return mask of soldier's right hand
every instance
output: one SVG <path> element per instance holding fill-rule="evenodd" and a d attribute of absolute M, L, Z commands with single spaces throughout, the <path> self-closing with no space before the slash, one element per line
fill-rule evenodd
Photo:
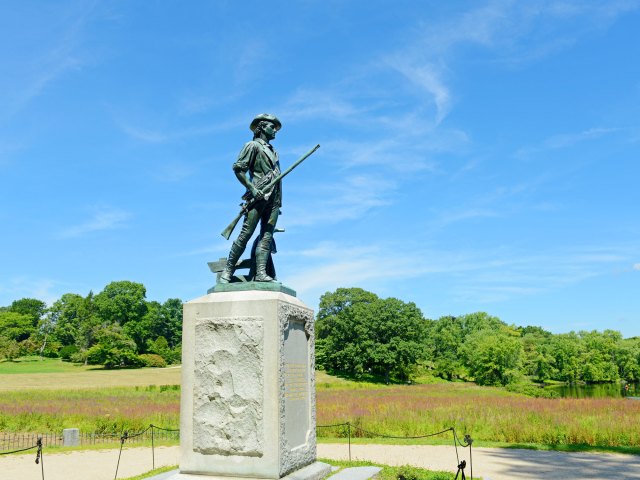
<path fill-rule="evenodd" d="M 260 200 L 264 198 L 264 192 L 261 190 L 257 188 L 252 186 L 251 191 L 252 196 L 257 200 Z"/>

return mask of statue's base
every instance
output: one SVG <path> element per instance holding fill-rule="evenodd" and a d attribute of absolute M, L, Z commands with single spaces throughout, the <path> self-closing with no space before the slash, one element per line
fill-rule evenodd
<path fill-rule="evenodd" d="M 281 480 L 320 480 L 331 474 L 331 465 L 321 462 L 316 462 L 312 464 L 295 471 L 280 479 Z M 175 472 L 171 472 L 166 476 L 158 476 L 158 480 L 260 480 L 254 477 L 248 478 L 220 476 L 189 474 L 180 473 L 176 470 Z M 150 480 L 156 479 L 152 476 Z"/>
<path fill-rule="evenodd" d="M 180 450 L 180 475 L 176 480 L 234 477 L 240 479 L 281 479 L 316 462 L 315 358 L 313 311 L 296 298 L 281 292 L 252 290 L 217 292 L 184 303 L 182 360 Z M 257 285 L 282 287 L 280 283 L 256 283 Z M 235 284 L 222 284 L 227 288 Z"/>
<path fill-rule="evenodd" d="M 257 291 L 268 291 L 284 293 L 291 296 L 296 297 L 296 291 L 278 282 L 259 282 L 251 281 L 249 282 L 218 283 L 207 291 L 208 294 L 222 292 Z"/>

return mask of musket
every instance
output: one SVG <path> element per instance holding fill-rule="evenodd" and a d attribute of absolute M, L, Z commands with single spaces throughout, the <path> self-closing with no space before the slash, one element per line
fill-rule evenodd
<path fill-rule="evenodd" d="M 251 198 L 241 205 L 241 209 L 239 213 L 225 229 L 220 233 L 227 241 L 230 237 L 238 222 L 255 204 L 258 200 L 255 198 Z M 318 143 L 316 146 L 295 162 L 288 168 L 265 186 L 259 189 L 265 192 L 269 191 L 280 181 L 301 163 L 316 151 L 320 146 Z"/>

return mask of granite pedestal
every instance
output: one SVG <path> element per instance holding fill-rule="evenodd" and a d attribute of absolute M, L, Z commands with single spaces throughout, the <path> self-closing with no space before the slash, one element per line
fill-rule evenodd
<path fill-rule="evenodd" d="M 303 478 L 318 479 L 328 474 L 328 467 L 316 462 L 316 449 L 314 319 L 312 311 L 294 296 L 275 291 L 227 291 L 211 293 L 184 304 L 181 416 L 181 450 L 180 473 L 171 478 L 200 480 L 222 477 L 277 479 L 307 471 Z"/>

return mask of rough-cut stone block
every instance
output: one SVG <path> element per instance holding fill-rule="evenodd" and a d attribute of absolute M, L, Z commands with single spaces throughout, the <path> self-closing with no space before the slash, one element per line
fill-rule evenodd
<path fill-rule="evenodd" d="M 245 318 L 201 318 L 195 324 L 195 382 L 193 400 L 193 441 L 194 451 L 205 454 L 262 456 L 264 444 L 262 415 L 263 393 L 263 322 L 261 318 L 249 317 Z"/>
<path fill-rule="evenodd" d="M 280 479 L 316 461 L 314 350 L 313 312 L 296 298 L 281 292 L 269 291 L 214 292 L 184 305 L 181 416 L 181 453 L 180 478 L 190 478 L 195 474 L 208 478 L 228 477 L 261 479 Z"/>

